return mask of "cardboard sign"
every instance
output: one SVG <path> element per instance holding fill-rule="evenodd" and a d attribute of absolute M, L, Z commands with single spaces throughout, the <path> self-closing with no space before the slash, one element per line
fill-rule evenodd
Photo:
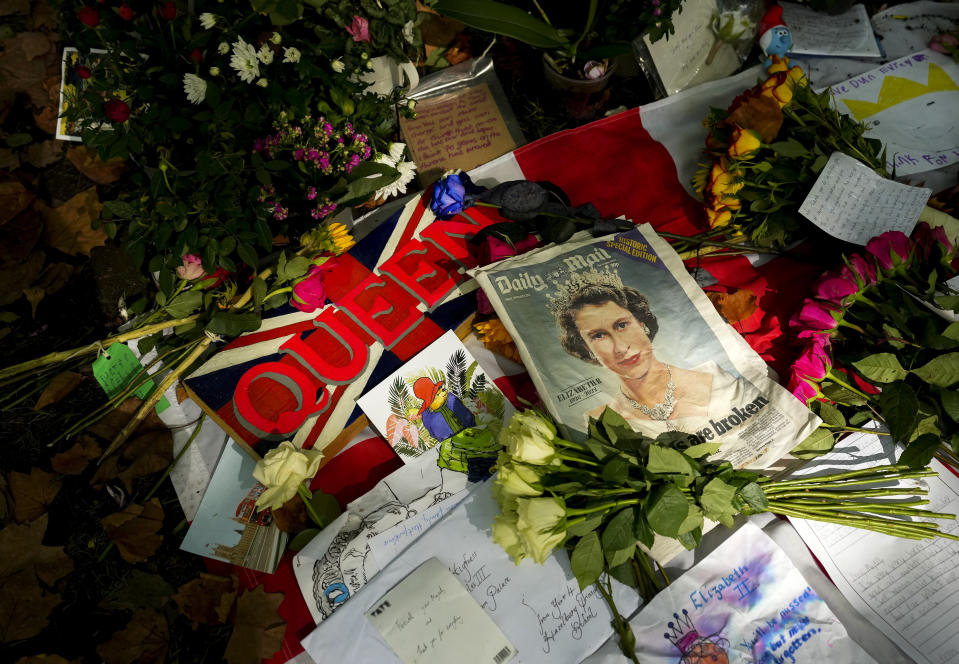
<path fill-rule="evenodd" d="M 474 209 L 449 221 L 433 222 L 435 218 L 421 199 L 415 199 L 396 215 L 372 231 L 349 252 L 337 258 L 337 267 L 327 276 L 325 284 L 331 303 L 312 313 L 304 313 L 287 306 L 268 313 L 259 329 L 236 338 L 184 381 L 188 394 L 249 453 L 259 457 L 281 440 L 291 439 L 300 447 L 325 449 L 327 460 L 356 432 L 346 424 L 359 423 L 356 400 L 369 385 L 376 385 L 444 333 L 464 323 L 476 309 L 464 271 L 477 263 L 465 238 L 503 219 L 491 208 Z"/>

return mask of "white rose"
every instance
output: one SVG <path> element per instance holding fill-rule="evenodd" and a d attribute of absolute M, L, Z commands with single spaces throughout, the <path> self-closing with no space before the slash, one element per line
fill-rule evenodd
<path fill-rule="evenodd" d="M 555 438 L 556 432 L 553 426 L 534 411 L 524 411 L 514 415 L 511 419 L 508 426 L 500 433 L 500 442 L 505 446 L 514 460 L 536 465 L 544 465 L 549 463 L 554 459 L 555 449 L 552 442 Z"/>
<path fill-rule="evenodd" d="M 527 553 L 539 564 L 543 564 L 553 550 L 566 539 L 566 513 L 565 504 L 562 499 L 553 497 L 518 499 L 518 517 L 516 527 Z"/>
<path fill-rule="evenodd" d="M 277 447 L 267 453 L 264 458 L 258 461 L 253 472 L 253 477 L 268 488 L 257 498 L 257 507 L 276 509 L 280 507 L 295 495 L 299 486 L 307 479 L 312 479 L 316 473 L 323 456 L 320 451 L 299 449 L 289 441 L 284 441 Z"/>
<path fill-rule="evenodd" d="M 508 515 L 500 514 L 495 517 L 492 527 L 492 541 L 500 545 L 514 561 L 517 565 L 527 555 L 516 527 L 516 514 Z"/>
<path fill-rule="evenodd" d="M 501 488 L 504 493 L 520 497 L 533 497 L 542 495 L 542 487 L 539 483 L 539 477 L 537 473 L 528 467 L 519 464 L 515 465 L 511 464 L 500 468 L 494 481 Z"/>

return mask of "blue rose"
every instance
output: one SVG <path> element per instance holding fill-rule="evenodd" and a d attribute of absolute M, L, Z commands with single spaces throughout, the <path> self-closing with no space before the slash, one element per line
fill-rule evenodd
<path fill-rule="evenodd" d="M 485 191 L 485 188 L 475 185 L 464 171 L 445 176 L 434 184 L 433 195 L 430 204 L 431 211 L 440 219 L 448 220 L 474 204 L 478 196 Z"/>

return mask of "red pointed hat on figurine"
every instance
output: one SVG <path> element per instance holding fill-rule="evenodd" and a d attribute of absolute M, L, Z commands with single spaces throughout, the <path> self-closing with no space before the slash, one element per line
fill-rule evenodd
<path fill-rule="evenodd" d="M 781 5 L 771 5 L 758 24 L 759 46 L 765 52 L 780 35 L 781 30 L 773 30 L 776 28 L 782 28 L 788 35 L 788 29 L 782 17 L 783 9 Z"/>

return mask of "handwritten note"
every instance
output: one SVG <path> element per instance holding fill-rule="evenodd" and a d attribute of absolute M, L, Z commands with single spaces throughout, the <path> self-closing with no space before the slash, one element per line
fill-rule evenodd
<path fill-rule="evenodd" d="M 849 57 L 880 57 L 881 54 L 864 4 L 856 4 L 844 13 L 836 15 L 823 13 L 795 3 L 782 2 L 784 22 L 788 25 L 793 39 L 793 46 L 789 54 L 798 54 Z"/>
<path fill-rule="evenodd" d="M 430 558 L 384 596 L 365 614 L 405 664 L 444 664 L 455 661 L 462 661 L 464 653 L 469 653 L 469 660 L 478 663 L 505 664 L 515 657 L 516 650 L 503 633 L 471 596 L 455 576 L 437 558 Z"/>
<path fill-rule="evenodd" d="M 856 609 L 916 661 L 925 664 L 950 664 L 959 660 L 959 632 L 952 628 L 959 617 L 959 572 L 954 564 L 959 554 L 959 542 L 942 539 L 917 541 L 902 539 L 838 525 L 792 519 L 793 525 L 842 593 Z M 895 448 L 890 439 L 870 434 L 853 434 L 846 438 L 830 453 L 814 461 L 800 472 L 821 473 L 827 469 L 845 472 L 865 467 L 886 464 L 894 459 Z M 935 512 L 959 514 L 959 479 L 935 459 L 931 467 L 940 473 L 938 478 L 925 478 L 930 504 L 923 508 Z M 941 530 L 955 535 L 959 534 L 959 522 L 940 521 Z"/>
<path fill-rule="evenodd" d="M 420 181 L 424 186 L 440 177 L 445 170 L 458 168 L 468 170 L 492 160 L 516 148 L 517 144 L 512 138 L 497 103 L 486 83 L 419 101 L 416 107 L 417 117 L 413 120 L 400 118 L 401 130 L 418 168 Z"/>
<path fill-rule="evenodd" d="M 144 381 L 146 374 L 139 360 L 131 349 L 123 343 L 113 345 L 93 362 L 92 371 L 95 378 L 110 399 L 117 395 L 134 381 L 143 383 L 133 393 L 140 399 L 146 398 L 155 386 L 153 380 L 148 378 Z M 169 401 L 162 395 L 156 406 L 156 412 L 159 413 L 169 407 Z"/>
<path fill-rule="evenodd" d="M 479 606 L 498 626 L 517 650 L 516 663 L 575 664 L 599 647 L 611 634 L 609 609 L 595 587 L 580 593 L 564 551 L 557 551 L 542 566 L 526 559 L 517 567 L 498 544 L 491 542 L 490 528 L 498 507 L 490 492 L 489 481 L 474 486 L 459 504 L 411 544 L 352 597 L 317 627 L 302 643 L 314 660 L 321 661 L 335 650 L 339 660 L 357 664 L 387 664 L 402 661 L 387 639 L 365 617 L 386 593 L 430 558 L 438 559 Z M 614 588 L 615 601 L 621 612 L 629 616 L 638 604 L 639 597 L 633 590 L 617 584 Z M 465 657 L 459 656 L 445 661 L 485 661 L 472 657 Z"/>
<path fill-rule="evenodd" d="M 895 230 L 910 234 L 931 194 L 931 189 L 907 186 L 882 177 L 860 162 L 842 153 L 834 151 L 800 208 L 800 213 L 830 235 L 855 244 L 864 245 L 873 237 L 887 231 Z"/>
<path fill-rule="evenodd" d="M 370 538 L 367 542 L 376 561 L 380 568 L 384 567 L 408 545 L 414 541 L 443 516 L 450 511 L 467 495 L 467 491 L 461 491 L 440 502 L 425 509 L 417 515 L 410 518 Z"/>
<path fill-rule="evenodd" d="M 889 62 L 829 88 L 838 110 L 867 125 L 866 137 L 880 139 L 886 150 L 888 169 L 895 167 L 897 176 L 910 175 L 940 168 L 959 161 L 959 114 L 955 113 L 959 98 L 959 64 L 949 56 L 926 49 Z"/>
<path fill-rule="evenodd" d="M 675 664 L 679 661 L 746 662 L 757 664 L 779 664 L 816 663 L 825 661 L 866 663 L 874 661 L 848 635 L 844 627 L 776 544 L 756 526 L 747 523 L 715 550 L 654 598 L 631 622 L 637 641 L 637 656 L 645 664 Z M 604 664 L 622 661 L 615 644 L 608 643 L 585 663 Z"/>

